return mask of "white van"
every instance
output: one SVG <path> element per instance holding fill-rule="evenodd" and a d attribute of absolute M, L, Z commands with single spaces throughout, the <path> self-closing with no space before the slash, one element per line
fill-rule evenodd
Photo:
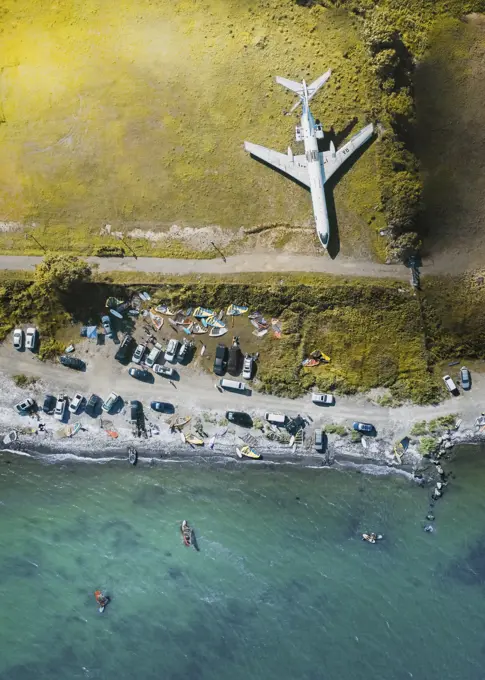
<path fill-rule="evenodd" d="M 170 339 L 164 356 L 166 361 L 173 363 L 175 362 L 176 357 L 180 344 L 179 340 L 175 339 Z"/>
<path fill-rule="evenodd" d="M 286 423 L 287 417 L 286 415 L 266 412 L 268 413 L 265 413 L 265 418 L 269 423 L 274 424 L 278 426 L 282 426 Z"/>
<path fill-rule="evenodd" d="M 152 350 L 150 352 L 148 356 L 145 360 L 145 365 L 150 368 L 154 367 L 153 366 L 157 361 L 158 357 L 159 357 L 162 350 L 162 346 L 158 343 L 156 343 Z"/>
<path fill-rule="evenodd" d="M 246 391 L 246 384 L 243 382 L 222 378 L 219 382 L 220 386 L 224 389 L 239 391 L 243 392 Z"/>
<path fill-rule="evenodd" d="M 454 393 L 458 390 L 457 389 L 456 385 L 453 380 L 449 375 L 445 375 L 444 377 L 443 375 L 443 379 L 447 388 L 450 392 L 450 393 Z"/>

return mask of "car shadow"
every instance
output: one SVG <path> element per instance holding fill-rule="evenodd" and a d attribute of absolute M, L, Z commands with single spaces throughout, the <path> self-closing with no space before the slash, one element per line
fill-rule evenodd
<path fill-rule="evenodd" d="M 109 417 L 109 415 L 115 415 L 121 413 L 121 412 L 125 407 L 126 403 L 124 399 L 120 396 L 117 401 L 113 408 L 111 409 L 109 413 L 106 413 L 106 417 Z"/>

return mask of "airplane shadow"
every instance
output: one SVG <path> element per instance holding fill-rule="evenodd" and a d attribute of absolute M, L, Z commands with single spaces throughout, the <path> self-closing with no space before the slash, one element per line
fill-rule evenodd
<path fill-rule="evenodd" d="M 338 223 L 333 191 L 335 186 L 374 141 L 376 137 L 375 132 L 369 139 L 369 140 L 353 153 L 325 184 L 324 189 L 330 228 L 330 239 L 327 247 L 327 251 L 331 259 L 335 259 L 340 251 L 340 243 Z M 319 151 L 329 151 L 331 141 L 337 150 L 342 143 L 348 136 L 357 123 L 357 118 L 354 118 L 340 131 L 336 133 L 333 127 L 328 130 L 324 130 L 324 138 L 318 142 Z M 310 188 L 282 170 L 259 158 L 250 154 L 252 158 L 262 164 L 293 182 L 310 193 Z"/>

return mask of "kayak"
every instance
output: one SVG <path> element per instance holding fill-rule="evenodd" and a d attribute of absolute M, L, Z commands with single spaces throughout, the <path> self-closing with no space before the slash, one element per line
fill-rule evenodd
<path fill-rule="evenodd" d="M 128 454 L 129 463 L 134 466 L 137 464 L 138 456 L 137 450 L 133 447 L 131 445 L 128 449 Z"/>
<path fill-rule="evenodd" d="M 109 311 L 112 315 L 120 319 L 123 319 L 123 315 L 116 310 L 110 308 Z"/>
<path fill-rule="evenodd" d="M 186 520 L 183 520 L 183 521 L 180 528 L 183 540 L 186 547 L 190 547 L 192 543 L 192 536 L 193 532 L 191 528 Z"/>
<path fill-rule="evenodd" d="M 204 444 L 204 440 L 191 433 L 189 433 L 185 438 L 187 443 L 192 444 L 190 445 L 203 446 Z"/>

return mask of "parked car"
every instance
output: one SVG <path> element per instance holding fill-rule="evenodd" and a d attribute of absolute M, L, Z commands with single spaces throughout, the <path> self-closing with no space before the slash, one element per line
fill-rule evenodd
<path fill-rule="evenodd" d="M 177 354 L 177 360 L 181 363 L 187 358 L 191 345 L 189 341 L 186 341 L 182 342 Z"/>
<path fill-rule="evenodd" d="M 458 390 L 456 385 L 453 380 L 449 375 L 446 375 L 442 377 L 448 390 L 453 394 L 457 394 Z"/>
<path fill-rule="evenodd" d="M 24 415 L 31 413 L 35 406 L 35 401 L 31 398 L 27 398 L 19 403 L 15 405 L 15 408 L 19 414 Z"/>
<path fill-rule="evenodd" d="M 24 332 L 21 328 L 16 328 L 13 333 L 13 345 L 15 349 L 19 350 L 23 349 L 24 341 Z"/>
<path fill-rule="evenodd" d="M 70 368 L 77 370 L 84 370 L 86 365 L 85 362 L 78 358 L 64 355 L 62 355 L 59 360 L 61 364 Z"/>
<path fill-rule="evenodd" d="M 230 375 L 234 376 L 238 376 L 241 372 L 242 360 L 242 353 L 239 346 L 233 344 L 229 349 L 229 356 L 227 364 L 227 371 Z"/>
<path fill-rule="evenodd" d="M 375 431 L 375 429 L 373 425 L 368 423 L 358 422 L 354 422 L 352 426 L 355 431 L 367 433 L 371 433 Z"/>
<path fill-rule="evenodd" d="M 250 380 L 252 377 L 253 371 L 254 361 L 253 357 L 248 354 L 247 353 L 244 359 L 242 375 L 243 379 Z"/>
<path fill-rule="evenodd" d="M 29 327 L 26 332 L 26 348 L 32 351 L 36 348 L 38 340 L 38 333 L 37 328 L 33 327 Z"/>
<path fill-rule="evenodd" d="M 220 343 L 217 345 L 213 367 L 213 370 L 216 375 L 221 376 L 226 372 L 227 365 L 228 349 L 224 344 Z"/>
<path fill-rule="evenodd" d="M 129 375 L 134 378 L 140 380 L 145 381 L 149 381 L 153 379 L 152 374 L 147 370 L 133 367 L 129 369 Z"/>
<path fill-rule="evenodd" d="M 175 362 L 180 343 L 177 339 L 171 339 L 168 344 L 167 348 L 165 352 L 165 360 L 172 363 Z"/>
<path fill-rule="evenodd" d="M 70 402 L 69 407 L 69 411 L 74 414 L 78 411 L 84 399 L 83 395 L 79 393 L 76 393 Z"/>
<path fill-rule="evenodd" d="M 333 395 L 329 394 L 321 393 L 312 393 L 312 402 L 316 404 L 327 405 L 332 405 L 335 403 L 335 399 Z"/>
<path fill-rule="evenodd" d="M 155 401 L 150 402 L 150 407 L 155 411 L 163 413 L 173 413 L 174 409 L 173 405 L 169 403 L 165 402 Z"/>
<path fill-rule="evenodd" d="M 462 367 L 460 371 L 460 379 L 461 385 L 464 390 L 469 390 L 471 387 L 471 376 L 470 372 L 466 367 Z"/>
<path fill-rule="evenodd" d="M 322 453 L 325 451 L 327 438 L 326 434 L 320 428 L 319 430 L 315 430 L 314 435 L 314 447 L 317 452 Z"/>
<path fill-rule="evenodd" d="M 46 395 L 44 399 L 43 406 L 42 411 L 43 409 L 43 412 L 49 415 L 53 414 L 56 406 L 56 400 L 55 396 L 51 395 Z"/>
<path fill-rule="evenodd" d="M 132 348 L 134 341 L 131 335 L 126 334 L 123 338 L 117 351 L 115 355 L 116 360 L 122 363 L 127 363 L 132 354 Z"/>
<path fill-rule="evenodd" d="M 114 407 L 118 401 L 119 399 L 119 395 L 112 391 L 106 401 L 102 404 L 102 408 L 105 412 L 109 413 Z"/>
<path fill-rule="evenodd" d="M 85 408 L 85 411 L 89 416 L 94 417 L 96 416 L 96 410 L 100 399 L 97 394 L 92 394 L 89 399 Z"/>
<path fill-rule="evenodd" d="M 59 394 L 57 398 L 56 403 L 54 414 L 58 420 L 63 420 L 67 405 L 67 398 L 64 394 Z"/>
<path fill-rule="evenodd" d="M 156 362 L 159 357 L 162 350 L 162 346 L 158 343 L 156 343 L 152 350 L 151 350 L 144 363 L 147 367 L 152 368 Z"/>
<path fill-rule="evenodd" d="M 140 364 L 142 360 L 146 350 L 146 345 L 142 343 L 141 343 L 139 344 L 138 344 L 133 354 L 132 358 L 132 362 L 136 364 Z"/>
<path fill-rule="evenodd" d="M 271 424 L 273 424 L 279 427 L 285 425 L 287 420 L 287 416 L 283 414 L 274 413 L 266 412 L 265 415 L 265 420 L 266 420 Z"/>
<path fill-rule="evenodd" d="M 250 415 L 244 412 L 231 411 L 227 411 L 225 415 L 226 419 L 230 422 L 244 427 L 252 427 L 253 421 Z"/>
<path fill-rule="evenodd" d="M 137 423 L 139 419 L 142 414 L 143 408 L 141 402 L 137 400 L 134 400 L 130 402 L 130 418 L 133 423 Z"/>
<path fill-rule="evenodd" d="M 101 322 L 103 327 L 105 331 L 105 333 L 108 338 L 112 338 L 113 334 L 110 319 L 108 315 L 105 315 L 101 317 Z"/>
<path fill-rule="evenodd" d="M 176 370 L 172 367 L 165 366 L 160 364 L 155 364 L 153 367 L 154 374 L 155 373 L 164 377 L 171 378 L 173 378 L 177 376 L 177 374 Z"/>

